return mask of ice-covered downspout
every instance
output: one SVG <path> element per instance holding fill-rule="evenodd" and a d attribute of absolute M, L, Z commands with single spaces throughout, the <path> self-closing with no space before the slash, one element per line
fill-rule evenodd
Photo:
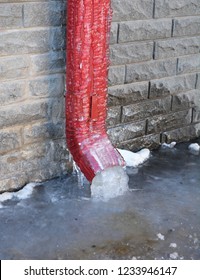
<path fill-rule="evenodd" d="M 66 125 L 67 145 L 75 161 L 88 180 L 91 181 L 98 172 L 113 166 L 125 166 L 123 158 L 113 146 L 108 138 L 105 125 L 107 112 L 107 80 L 109 61 L 109 38 L 111 19 L 111 13 L 110 0 L 68 0 L 67 8 L 68 12 L 67 21 L 67 83 L 66 106 Z"/>

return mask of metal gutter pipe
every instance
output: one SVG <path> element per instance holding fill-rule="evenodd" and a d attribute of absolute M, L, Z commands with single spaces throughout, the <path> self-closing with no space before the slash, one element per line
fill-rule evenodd
<path fill-rule="evenodd" d="M 109 62 L 109 38 L 112 12 L 110 4 L 110 0 L 68 0 L 67 33 L 67 75 L 66 114 L 66 128 L 67 146 L 77 164 L 87 179 L 91 181 L 97 173 L 109 167 L 116 166 L 125 166 L 124 160 L 118 151 L 112 145 L 106 133 L 107 99 L 107 81 Z"/>

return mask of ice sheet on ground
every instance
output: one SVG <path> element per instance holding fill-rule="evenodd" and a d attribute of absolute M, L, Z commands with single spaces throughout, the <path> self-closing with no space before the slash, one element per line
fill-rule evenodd
<path fill-rule="evenodd" d="M 114 166 L 116 167 L 110 167 L 103 171 L 98 173 L 94 178 L 91 185 L 91 195 L 92 199 L 96 200 L 107 201 L 112 198 L 122 195 L 128 190 L 128 182 L 129 178 L 125 171 L 122 167 L 118 166 Z"/>
<path fill-rule="evenodd" d="M 121 149 L 117 149 L 124 159 L 126 163 L 126 166 L 131 167 L 136 167 L 146 161 L 150 156 L 150 150 L 146 148 L 143 149 L 135 153 L 130 151 Z"/>
<path fill-rule="evenodd" d="M 163 142 L 162 147 L 166 148 L 170 148 L 171 149 L 175 147 L 176 143 L 174 140 L 173 142 L 169 143 L 170 144 L 164 143 Z"/>
<path fill-rule="evenodd" d="M 200 147 L 198 143 L 193 143 L 188 146 L 189 151 L 193 154 L 198 155 L 200 151 Z"/>

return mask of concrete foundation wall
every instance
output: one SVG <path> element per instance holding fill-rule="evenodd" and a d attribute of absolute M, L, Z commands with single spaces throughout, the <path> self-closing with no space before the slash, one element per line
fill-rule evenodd
<path fill-rule="evenodd" d="M 109 72 L 108 132 L 113 143 L 119 147 L 137 150 L 143 147 L 156 148 L 163 141 L 184 141 L 200 136 L 200 0 L 112 0 L 113 16 L 110 51 L 111 65 Z M 65 0 L 0 0 L 0 192 L 17 189 L 31 181 L 42 181 L 66 173 L 69 166 L 65 142 L 64 94 L 65 90 Z"/>

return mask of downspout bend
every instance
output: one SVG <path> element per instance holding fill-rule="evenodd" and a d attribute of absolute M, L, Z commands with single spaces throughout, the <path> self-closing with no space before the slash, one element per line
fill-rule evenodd
<path fill-rule="evenodd" d="M 111 13 L 110 0 L 68 0 L 67 35 L 67 83 L 66 106 L 66 126 L 67 146 L 77 164 L 88 180 L 91 181 L 97 173 L 109 167 L 116 166 L 125 166 L 124 160 L 117 150 L 113 147 L 106 132 L 107 98 L 107 81 L 109 61 L 109 38 L 111 19 Z"/>

